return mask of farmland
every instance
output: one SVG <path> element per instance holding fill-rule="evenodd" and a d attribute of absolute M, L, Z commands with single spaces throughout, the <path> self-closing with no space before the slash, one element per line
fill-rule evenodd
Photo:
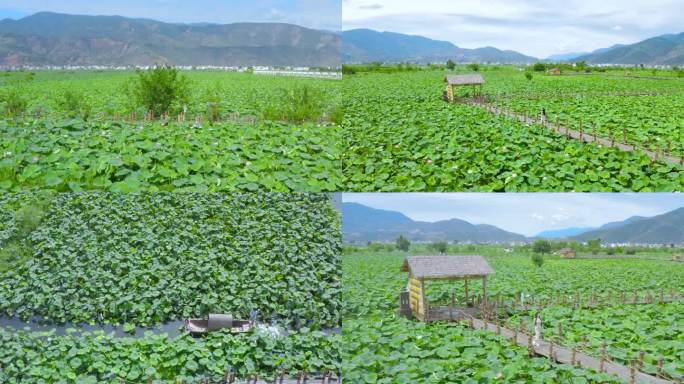
<path fill-rule="evenodd" d="M 414 72 L 359 74 L 345 77 L 343 84 L 345 115 L 342 129 L 348 150 L 342 157 L 344 182 L 348 190 L 361 191 L 670 191 L 684 191 L 684 168 L 676 164 L 652 161 L 642 150 L 630 152 L 611 147 L 585 143 L 565 137 L 537 124 L 528 124 L 503 115 L 496 115 L 479 106 L 462 104 L 449 105 L 442 100 L 444 71 L 423 70 Z M 549 122 L 573 129 L 608 139 L 679 158 L 684 147 L 681 134 L 684 122 L 681 112 L 684 101 L 684 79 L 657 80 L 598 74 L 582 76 L 556 76 L 534 73 L 532 80 L 527 80 L 522 72 L 514 69 L 485 67 L 481 72 L 486 81 L 484 92 L 491 104 L 511 113 L 538 118 L 544 108 Z"/>
<path fill-rule="evenodd" d="M 165 191 L 205 192 L 210 191 L 337 191 L 341 179 L 338 123 L 341 119 L 338 82 L 330 80 L 270 77 L 238 73 L 212 72 L 182 72 L 184 97 L 171 103 L 168 120 L 159 111 L 150 116 L 149 110 L 140 104 L 135 97 L 136 74 L 132 72 L 41 71 L 34 74 L 19 72 L 6 73 L 0 82 L 3 118 L 0 122 L 0 187 L 4 190 L 40 189 L 48 188 L 60 191 L 105 190 L 118 192 Z"/>
<path fill-rule="evenodd" d="M 446 381 L 471 382 L 490 381 L 497 377 L 506 382 L 619 382 L 614 378 L 586 370 L 553 363 L 542 357 L 528 358 L 526 348 L 515 346 L 509 340 L 490 331 L 472 330 L 464 323 L 435 323 L 428 325 L 397 317 L 398 295 L 406 286 L 407 275 L 399 270 L 406 253 L 388 250 L 373 252 L 359 247 L 343 256 L 343 297 L 345 302 L 343 363 L 345 376 L 354 382 L 442 382 Z M 609 291 L 617 298 L 621 292 L 657 292 L 663 289 L 684 293 L 684 264 L 665 261 L 629 259 L 564 260 L 549 255 L 541 268 L 533 265 L 527 252 L 521 249 L 508 254 L 498 247 L 451 246 L 449 254 L 483 254 L 497 274 L 488 281 L 489 296 L 509 303 L 522 297 L 529 302 L 537 302 L 561 295 L 571 298 L 577 295 L 607 295 Z M 628 364 L 638 358 L 640 350 L 645 352 L 642 371 L 656 374 L 658 359 L 663 358 L 663 372 L 673 378 L 684 377 L 684 344 L 681 338 L 684 322 L 681 302 L 635 306 L 609 303 L 600 307 L 573 309 L 571 300 L 565 305 L 558 303 L 545 305 L 542 311 L 544 337 L 568 346 L 580 346 L 590 355 L 599 356 L 602 342 L 607 341 L 606 355 L 613 361 Z M 446 303 L 453 291 L 457 302 L 464 302 L 463 283 L 434 282 L 427 287 L 429 302 Z M 530 333 L 535 311 L 511 308 L 501 313 L 503 325 L 513 329 L 517 327 L 521 319 Z M 425 254 L 431 252 L 416 245 L 408 254 Z M 478 292 L 479 284 L 473 279 L 470 292 Z M 559 322 L 563 325 L 563 338 L 559 337 Z"/>
<path fill-rule="evenodd" d="M 184 333 L 174 339 L 164 334 L 122 338 L 95 332 L 79 335 L 16 331 L 0 328 L 0 339 L 5 347 L 0 354 L 0 381 L 54 382 L 55 377 L 94 382 L 132 380 L 221 377 L 227 368 L 241 375 L 272 375 L 278 372 L 338 370 L 338 335 L 327 336 L 319 331 L 340 326 L 339 217 L 326 194 L 201 194 L 155 193 L 146 194 L 26 192 L 0 195 L 0 316 L 56 324 L 113 324 L 128 330 L 217 313 L 231 313 L 237 318 L 248 318 L 251 310 L 258 310 L 258 320 L 293 330 L 286 336 L 275 338 L 263 333 L 233 335 L 219 332 L 198 340 Z"/>

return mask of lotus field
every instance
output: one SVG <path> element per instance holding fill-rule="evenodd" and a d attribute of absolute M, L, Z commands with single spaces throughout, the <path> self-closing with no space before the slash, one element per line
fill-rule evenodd
<path fill-rule="evenodd" d="M 570 139 L 538 124 L 528 124 L 503 115 L 496 115 L 479 106 L 463 104 L 447 104 L 442 99 L 445 72 L 425 71 L 385 74 L 359 74 L 345 77 L 343 84 L 345 115 L 342 130 L 347 150 L 342 157 L 344 184 L 354 191 L 616 191 L 684 191 L 684 168 L 676 164 L 652 161 L 642 150 L 631 152 Z M 483 91 L 488 103 L 508 112 L 540 119 L 543 110 L 547 121 L 592 135 L 648 150 L 679 159 L 683 153 L 684 105 L 684 79 L 659 80 L 602 74 L 554 76 L 536 72 L 529 81 L 520 70 L 508 68 L 484 67 L 481 73 L 486 81 Z M 456 87 L 457 95 L 466 95 L 469 91 Z"/>
<path fill-rule="evenodd" d="M 155 193 L 147 194 L 26 192 L 0 195 L 0 317 L 52 324 L 111 324 L 131 332 L 136 326 L 155 328 L 169 322 L 205 317 L 210 313 L 230 313 L 236 318 L 248 319 L 252 310 L 258 310 L 258 320 L 291 331 L 277 338 L 264 333 L 233 334 L 217 332 L 198 340 L 183 332 L 177 337 L 150 334 L 143 337 L 117 337 L 98 331 L 82 334 L 24 331 L 0 327 L 0 382 L 71 382 L 105 382 L 188 379 L 221 377 L 227 368 L 240 375 L 273 375 L 279 372 L 339 370 L 338 335 L 327 336 L 320 331 L 340 327 L 339 217 L 326 194 L 201 194 Z"/>
<path fill-rule="evenodd" d="M 140 93 L 138 74 L 131 71 L 105 72 L 41 71 L 33 75 L 24 73 L 7 73 L 0 80 L 0 96 L 3 117 L 0 121 L 0 190 L 51 189 L 59 191 L 104 190 L 120 192 L 161 191 L 333 191 L 338 189 L 341 179 L 338 123 L 342 120 L 336 80 L 267 77 L 242 73 L 188 71 L 177 74 L 177 92 L 173 93 L 153 82 L 145 84 L 150 94 Z"/>
<path fill-rule="evenodd" d="M 617 378 L 569 365 L 552 363 L 545 357 L 528 357 L 527 348 L 518 346 L 493 331 L 471 330 L 466 323 L 432 323 L 428 325 L 396 316 L 399 294 L 406 286 L 407 274 L 399 271 L 406 253 L 394 251 L 373 251 L 360 247 L 343 256 L 344 301 L 346 310 L 343 325 L 343 368 L 345 377 L 353 382 L 367 383 L 516 382 L 620 383 Z M 513 330 L 522 322 L 529 334 L 533 334 L 533 319 L 538 308 L 542 308 L 542 336 L 570 348 L 574 346 L 597 358 L 605 341 L 607 359 L 628 366 L 644 353 L 642 371 L 655 376 L 661 359 L 661 375 L 674 380 L 684 378 L 684 311 L 684 303 L 680 301 L 637 305 L 615 303 L 574 309 L 570 299 L 567 304 L 549 304 L 528 309 L 510 308 L 500 313 L 503 326 Z M 541 268 L 533 265 L 528 251 L 521 249 L 505 254 L 501 248 L 485 246 L 451 246 L 448 254 L 483 254 L 497 273 L 487 281 L 490 300 L 499 299 L 506 303 L 522 299 L 534 304 L 551 297 L 614 293 L 616 298 L 622 292 L 657 293 L 661 288 L 684 294 L 684 264 L 667 261 L 631 259 L 612 260 L 594 259 L 562 259 L 549 255 Z M 463 284 L 458 282 L 431 282 L 426 290 L 430 302 L 447 304 L 453 291 L 457 303 L 464 300 Z M 476 279 L 470 282 L 471 293 L 482 292 Z M 430 252 L 417 246 L 408 254 L 423 254 Z"/>

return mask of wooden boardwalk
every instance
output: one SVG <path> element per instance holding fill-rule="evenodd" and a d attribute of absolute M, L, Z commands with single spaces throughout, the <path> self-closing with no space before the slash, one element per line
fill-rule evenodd
<path fill-rule="evenodd" d="M 630 152 L 641 151 L 653 161 L 658 161 L 670 164 L 679 165 L 684 165 L 684 157 L 680 158 L 676 158 L 631 145 L 621 143 L 614 140 L 605 139 L 586 132 L 582 132 L 574 130 L 546 121 L 541 121 L 528 116 L 522 115 L 505 110 L 502 110 L 490 104 L 484 102 L 471 100 L 465 103 L 483 107 L 495 115 L 502 115 L 512 118 L 529 125 L 534 124 L 539 125 L 552 130 L 561 135 L 588 143 L 596 143 L 604 146 L 617 148 L 623 151 Z"/>
<path fill-rule="evenodd" d="M 616 376 L 628 383 L 644 383 L 663 384 L 672 383 L 671 381 L 654 377 L 639 371 L 607 360 L 602 363 L 601 360 L 576 351 L 574 358 L 575 365 Z M 540 341 L 538 346 L 533 346 L 534 353 L 538 355 L 547 357 L 556 362 L 564 364 L 573 364 L 573 352 L 554 344 L 553 348 L 548 341 Z M 498 333 L 511 341 L 515 336 L 516 342 L 519 346 L 529 347 L 529 335 L 515 332 L 507 328 L 499 327 Z M 497 332 L 497 326 L 491 323 L 485 322 L 479 319 L 473 318 L 472 323 L 475 329 L 487 330 Z"/>

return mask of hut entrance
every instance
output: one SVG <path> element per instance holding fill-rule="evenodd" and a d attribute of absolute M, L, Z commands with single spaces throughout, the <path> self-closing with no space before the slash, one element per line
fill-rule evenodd
<path fill-rule="evenodd" d="M 479 298 L 484 306 L 487 301 L 487 277 L 495 273 L 482 256 L 412 256 L 406 258 L 401 268 L 401 272 L 408 272 L 409 278 L 407 291 L 400 294 L 400 304 L 399 315 L 415 318 L 425 322 L 456 319 L 465 313 L 472 315 L 470 307 L 474 306 L 476 296 L 469 292 L 468 281 L 474 279 L 482 279 L 482 292 Z M 465 300 L 457 305 L 453 294 L 449 306 L 434 306 L 428 301 L 426 293 L 426 282 L 436 280 L 464 280 Z"/>
<path fill-rule="evenodd" d="M 482 89 L 485 82 L 482 76 L 478 74 L 473 74 L 469 75 L 447 75 L 445 78 L 446 87 L 445 98 L 449 103 L 454 103 L 458 98 L 455 92 L 455 87 L 470 87 L 473 89 L 472 94 L 473 99 L 481 99 L 483 94 Z"/>

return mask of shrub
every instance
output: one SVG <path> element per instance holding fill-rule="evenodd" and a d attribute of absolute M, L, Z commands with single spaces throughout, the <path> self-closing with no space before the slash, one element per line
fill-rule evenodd
<path fill-rule="evenodd" d="M 222 108 L 221 104 L 222 96 L 224 92 L 222 87 L 221 87 L 220 83 L 215 83 L 212 87 L 208 89 L 205 95 L 206 105 L 206 116 L 207 120 L 213 123 L 221 120 L 222 116 Z"/>
<path fill-rule="evenodd" d="M 613 248 L 609 248 L 608 250 L 607 248 L 606 254 L 609 255 L 615 255 L 616 253 L 615 249 Z"/>
<path fill-rule="evenodd" d="M 136 101 L 138 105 L 153 113 L 158 116 L 164 113 L 171 112 L 174 108 L 179 109 L 181 104 L 186 103 L 190 93 L 189 82 L 188 78 L 178 73 L 177 69 L 167 66 L 157 66 L 146 71 L 138 70 L 137 73 L 138 77 L 132 89 L 133 97 Z"/>
<path fill-rule="evenodd" d="M 531 72 L 527 72 L 526 71 L 525 76 L 527 80 L 532 80 L 533 78 L 533 76 Z"/>
<path fill-rule="evenodd" d="M 544 259 L 542 254 L 540 253 L 533 253 L 531 257 L 533 263 L 538 267 L 542 267 L 544 263 Z"/>
<path fill-rule="evenodd" d="M 57 100 L 57 107 L 70 118 L 81 117 L 87 121 L 91 114 L 92 108 L 82 93 L 71 90 L 66 90 Z"/>
<path fill-rule="evenodd" d="M 628 249 L 624 252 L 628 255 L 634 255 L 636 254 L 636 250 L 634 249 Z"/>
<path fill-rule="evenodd" d="M 468 65 L 468 68 L 473 71 L 478 72 L 480 68 L 479 64 L 475 63 Z"/>
<path fill-rule="evenodd" d="M 278 121 L 285 121 L 293 123 L 315 122 L 323 115 L 323 103 L 325 96 L 322 92 L 308 85 L 304 85 L 288 90 L 282 88 L 279 98 L 274 98 L 270 104 L 263 110 L 262 116 L 265 120 Z"/>
<path fill-rule="evenodd" d="M 456 65 L 454 61 L 450 59 L 449 59 L 446 64 L 446 68 L 449 70 L 453 71 L 456 67 Z"/>
<path fill-rule="evenodd" d="M 23 114 L 26 110 L 28 106 L 28 101 L 23 95 L 20 91 L 14 88 L 10 88 L 3 96 L 2 100 L 4 105 L 4 112 L 6 116 L 11 118 L 19 116 Z"/>

